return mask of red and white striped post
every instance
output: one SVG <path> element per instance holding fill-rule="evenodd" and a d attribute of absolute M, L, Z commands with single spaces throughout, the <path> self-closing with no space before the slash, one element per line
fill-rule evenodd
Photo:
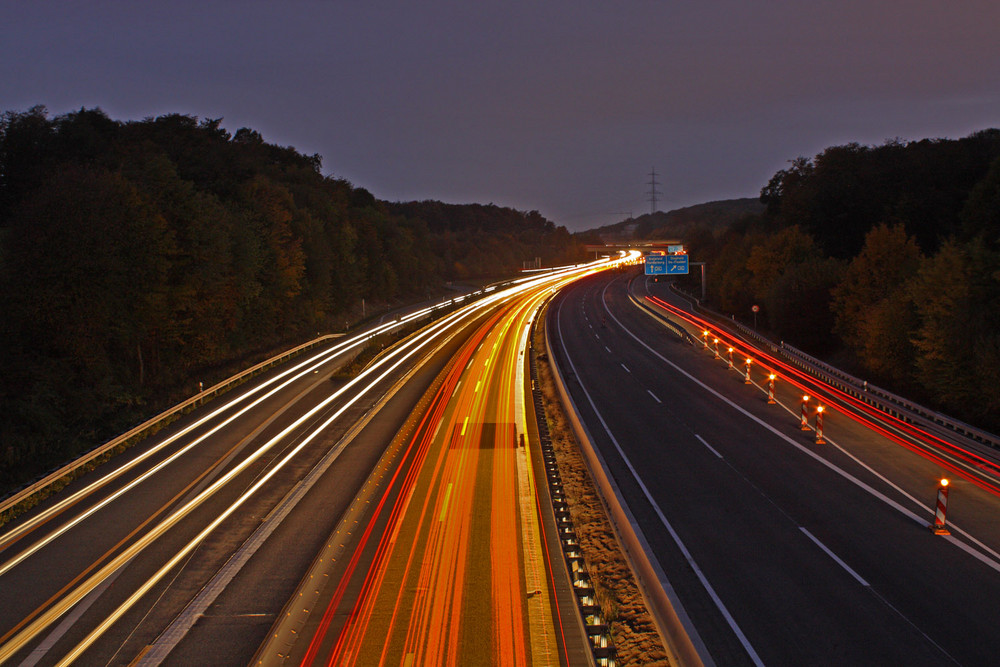
<path fill-rule="evenodd" d="M 770 373 L 768 377 L 769 381 L 768 386 L 768 404 L 776 404 L 774 393 L 774 388 L 775 380 L 777 376 L 773 373 Z"/>
<path fill-rule="evenodd" d="M 703 330 L 702 334 L 704 347 L 707 349 L 708 347 L 708 341 L 709 331 L 707 330 Z"/>
<path fill-rule="evenodd" d="M 810 430 L 808 423 L 808 411 L 807 406 L 809 399 L 809 395 L 805 395 L 802 397 L 801 410 L 801 424 L 800 426 L 801 430 L 806 431 Z"/>
<path fill-rule="evenodd" d="M 734 348 L 729 346 L 728 351 L 728 367 L 731 371 L 734 367 L 733 360 L 733 356 Z"/>
<path fill-rule="evenodd" d="M 823 436 L 823 420 L 824 406 L 818 406 L 816 410 L 816 444 L 825 444 L 826 442 Z"/>
<path fill-rule="evenodd" d="M 748 357 L 745 362 L 746 366 L 745 383 L 746 385 L 752 384 L 750 373 L 750 368 L 753 360 Z"/>
<path fill-rule="evenodd" d="M 934 523 L 929 527 L 935 535 L 950 535 L 950 531 L 946 524 L 946 513 L 949 485 L 949 481 L 946 477 L 940 480 L 937 496 Z"/>
<path fill-rule="evenodd" d="M 719 341 L 718 337 L 714 338 L 714 357 L 715 359 L 719 359 L 721 358 L 718 347 Z"/>

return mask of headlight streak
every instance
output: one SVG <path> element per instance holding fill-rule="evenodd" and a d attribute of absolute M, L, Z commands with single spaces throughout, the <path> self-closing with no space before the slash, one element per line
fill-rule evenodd
<path fill-rule="evenodd" d="M 270 440 L 239 464 L 166 519 L 48 610 L 6 644 L 0 647 L 0 662 L 5 660 L 77 603 L 105 578 L 161 536 L 289 434 L 334 400 L 372 374 L 395 357 L 400 357 L 384 373 L 353 397 L 329 419 L 294 449 L 290 455 L 298 452 L 367 391 L 422 347 L 415 344 L 463 315 L 463 309 L 422 332 L 348 383 Z M 246 493 L 194 540 L 179 553 L 180 558 L 191 550 L 213 529 L 276 472 L 277 467 L 267 473 Z M 88 637 L 87 646 L 95 640 L 156 582 L 146 583 L 112 616 L 110 622 L 103 623 Z M 161 569 L 154 578 L 158 581 L 167 570 Z M 400 354 L 408 347 L 415 348 L 404 355 Z M 479 303 L 470 305 L 467 309 L 476 309 Z M 289 460 L 287 456 L 278 466 L 282 466 Z M 170 567 L 178 561 L 171 558 Z"/>
<path fill-rule="evenodd" d="M 615 264 L 605 259 L 577 267 L 571 267 L 545 275 L 512 281 L 513 285 L 502 291 L 469 304 L 411 337 L 290 425 L 176 511 L 80 585 L 57 602 L 0 648 L 0 662 L 5 661 L 79 602 L 106 578 L 155 541 L 277 444 L 318 412 L 381 368 L 387 367 L 379 376 L 361 389 L 319 427 L 315 429 L 174 556 L 151 578 L 131 595 L 58 664 L 69 664 L 77 658 L 192 550 L 307 445 L 371 389 L 424 347 L 449 326 L 489 306 L 506 301 L 522 291 L 564 277 L 596 271 L 599 266 Z M 315 360 L 369 340 L 383 329 L 377 328 L 300 364 L 215 411 L 189 428 L 185 432 L 232 407 L 275 381 Z M 184 433 L 180 433 L 156 447 L 161 448 Z M 401 319 L 383 326 L 388 329 L 406 320 Z M 242 411 L 262 401 L 262 397 Z M 427 311 L 446 305 L 440 304 Z"/>
<path fill-rule="evenodd" d="M 462 607 L 462 577 L 464 558 L 454 555 L 443 556 L 436 550 L 447 545 L 460 550 L 468 516 L 456 508 L 470 506 L 468 479 L 454 470 L 449 475 L 440 471 L 445 459 L 441 458 L 434 464 L 438 504 L 433 504 L 428 494 L 423 502 L 418 526 L 432 519 L 434 528 L 426 528 L 437 536 L 447 515 L 452 538 L 437 537 L 437 546 L 418 553 L 414 546 L 406 547 L 406 557 L 392 554 L 414 487 L 399 489 L 404 503 L 393 507 L 388 525 L 393 527 L 379 543 L 373 562 L 363 580 L 362 591 L 352 608 L 338 610 L 344 590 L 353 575 L 359 556 L 371 533 L 376 519 L 370 519 L 334 595 L 328 601 L 318 628 L 312 637 L 302 663 L 353 664 L 359 660 L 362 644 L 376 651 L 380 645 L 384 661 L 393 637 L 406 638 L 405 647 L 395 647 L 419 663 L 424 656 L 439 655 L 424 642 L 431 642 L 439 649 L 447 645 L 449 656 L 454 648 L 453 635 L 457 628 L 455 610 Z M 478 362 L 472 357 L 458 364 L 467 380 L 476 379 L 474 387 L 463 397 L 457 393 L 463 379 L 456 377 L 450 400 L 455 402 L 450 424 L 459 437 L 479 438 L 479 431 L 472 425 L 491 422 L 514 425 L 509 437 L 516 442 L 518 434 L 524 432 L 524 409 L 523 364 L 530 323 L 549 292 L 547 285 L 540 285 L 531 296 L 504 312 L 499 324 L 484 324 L 493 343 L 487 338 L 478 339 L 472 347 L 482 361 Z M 517 479 L 531 488 L 530 461 L 524 458 L 525 470 L 515 474 L 515 468 L 520 468 L 525 450 L 509 450 L 510 458 L 505 460 L 499 453 L 505 448 L 498 444 L 494 450 L 492 519 L 494 533 L 490 540 L 497 544 L 497 526 L 510 530 L 516 523 L 512 513 L 516 510 L 506 504 L 511 495 L 524 498 L 525 488 L 519 493 L 510 493 Z M 369 636 L 369 622 L 382 595 L 388 564 L 394 557 L 407 563 L 401 569 L 416 578 L 418 574 L 412 567 L 414 560 L 423 561 L 419 571 L 419 582 L 413 582 L 420 593 L 414 603 L 423 605 L 422 611 L 402 611 L 405 586 L 395 595 L 385 592 L 385 609 L 393 608 L 388 629 L 380 626 L 376 637 Z M 492 583 L 495 619 L 520 618 L 524 610 L 516 597 L 508 596 L 518 578 L 516 561 L 494 555 Z M 533 557 L 538 542 L 526 536 L 524 545 L 524 574 L 531 590 L 540 590 L 545 575 L 540 558 Z M 522 627 L 519 620 L 498 630 L 505 639 L 502 648 L 514 650 L 501 652 L 500 656 L 523 655 L 524 637 L 510 629 Z M 335 612 L 348 614 L 328 656 L 316 657 Z M 529 615 L 543 613 L 543 596 L 534 596 L 528 601 Z M 479 450 L 475 448 L 451 459 L 453 465 L 476 469 L 476 463 L 459 463 Z M 449 582 L 436 598 L 428 597 L 432 580 Z M 534 506 L 521 504 L 521 514 L 534 516 Z M 438 431 L 447 423 L 442 419 L 438 423 L 430 440 L 436 440 Z M 497 414 L 486 417 L 487 403 L 493 404 Z M 509 447 L 512 443 L 497 432 L 498 441 Z M 419 468 L 411 468 L 407 477 L 419 475 Z M 509 532 L 499 542 L 509 542 Z M 375 511 L 377 517 L 382 506 L 381 501 Z M 535 650 L 542 651 L 543 641 Z M 549 639 L 556 641 L 554 631 Z"/>
<path fill-rule="evenodd" d="M 32 545 L 14 557 L 0 564 L 0 577 L 8 571 L 109 504 L 165 468 L 209 437 L 236 419 L 297 380 L 308 375 L 329 361 L 331 357 L 363 344 L 386 329 L 400 325 L 397 321 L 344 342 L 299 364 L 213 411 L 213 412 L 164 440 L 126 465 L 95 481 L 4 535 L 0 549 L 5 548 L 22 535 L 62 510 L 112 481 L 187 433 L 244 401 L 287 375 L 307 366 L 305 370 L 250 403 L 111 495 Z"/>
<path fill-rule="evenodd" d="M 480 300 L 432 325 L 394 350 L 378 363 L 370 367 L 324 400 L 277 435 L 166 519 L 47 611 L 0 649 L 0 663 L 67 611 L 114 571 L 162 535 L 288 435 L 336 399 L 397 357 L 397 361 L 375 380 L 353 397 L 329 419 L 294 449 L 295 454 L 371 388 L 426 344 L 428 338 L 453 322 L 488 305 Z M 245 493 L 237 503 L 223 514 L 225 518 L 249 497 Z M 139 597 L 132 596 L 127 602 L 130 607 Z M 182 553 L 187 553 L 196 544 L 189 544 Z M 265 480 L 271 478 L 273 470 L 260 479 Z M 196 538 L 199 542 L 208 533 L 202 533 Z M 214 528 L 220 521 L 215 521 L 210 525 Z M 101 632 L 109 626 L 101 624 Z M 260 487 L 259 483 L 253 486 L 254 491 Z M 405 354 L 401 354 L 408 348 L 414 348 Z M 145 592 L 149 587 L 143 587 L 140 591 Z M 100 635 L 94 635 L 91 642 Z"/>
<path fill-rule="evenodd" d="M 401 356 L 380 375 L 351 398 L 322 424 L 308 435 L 265 473 L 224 511 L 177 553 L 70 652 L 58 665 L 69 665 L 78 657 L 140 599 L 223 522 L 311 442 L 323 432 L 342 414 L 366 393 L 389 375 L 405 361 L 434 339 L 429 332 L 416 338 L 425 338 L 420 345 L 414 344 L 409 352 Z M 346 385 L 275 437 L 251 456 L 179 510 L 150 534 L 142 539 L 151 543 L 201 503 L 201 495 L 206 499 L 260 456 L 336 397 L 368 375 L 373 373 L 379 366 L 374 366 Z M 115 560 L 130 558 L 135 554 L 124 553 Z M 104 569 L 111 568 L 113 562 Z M 113 572 L 116 567 L 107 571 Z"/>
<path fill-rule="evenodd" d="M 464 295 L 455 299 L 442 302 L 403 316 L 397 320 L 386 323 L 337 344 L 333 347 L 312 357 L 277 375 L 216 409 L 209 414 L 170 436 L 126 464 L 94 481 L 4 534 L 0 538 L 0 550 L 6 549 L 21 536 L 60 512 L 124 474 L 181 437 L 232 408 L 285 377 L 307 366 L 305 370 L 280 385 L 230 417 L 112 496 L 11 560 L 0 565 L 0 576 L 114 500 L 175 460 L 208 437 L 274 394 L 324 365 L 332 357 L 354 348 L 393 328 L 464 299 Z"/>

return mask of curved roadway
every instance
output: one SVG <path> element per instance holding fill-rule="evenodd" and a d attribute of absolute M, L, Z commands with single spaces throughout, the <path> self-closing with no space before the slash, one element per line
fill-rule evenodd
<path fill-rule="evenodd" d="M 686 324 L 678 319 L 671 329 L 635 305 L 627 295 L 630 278 L 601 274 L 567 287 L 550 306 L 547 326 L 574 402 L 667 579 L 662 582 L 706 664 L 731 665 L 994 665 L 1000 650 L 995 624 L 1000 615 L 1000 502 L 996 496 L 961 478 L 952 485 L 948 519 L 953 535 L 938 537 L 929 530 L 941 466 L 832 411 L 825 416 L 825 444 L 817 444 L 814 430 L 801 431 L 799 415 L 800 390 L 778 379 L 775 405 L 767 404 L 766 379 L 755 366 L 749 386 L 739 363 L 730 370 L 724 351 L 718 358 L 689 325 L 687 338 L 673 332 Z M 671 298 L 663 286 L 634 276 L 640 294 L 648 287 L 668 302 Z"/>
<path fill-rule="evenodd" d="M 538 533 L 538 509 L 529 462 L 519 442 L 525 432 L 523 374 L 527 319 L 560 282 L 575 280 L 594 266 L 515 280 L 505 289 L 487 288 L 476 303 L 448 309 L 440 319 L 385 351 L 353 380 L 338 379 L 334 371 L 371 338 L 372 331 L 313 352 L 200 409 L 0 529 L 0 664 L 246 664 L 267 636 L 307 571 L 342 522 L 364 503 L 366 486 L 387 469 L 378 467 L 394 456 L 387 448 L 399 433 L 436 441 L 437 473 L 417 475 L 403 502 L 426 507 L 423 528 L 408 523 L 375 525 L 374 545 L 413 533 L 417 542 L 433 545 L 423 563 L 398 584 L 414 611 L 392 653 L 456 661 L 466 655 L 463 642 L 487 646 L 473 655 L 492 656 L 506 663 L 558 662 L 557 630 Z M 443 383 L 458 390 L 440 404 L 449 406 L 423 429 L 417 427 L 427 406 L 425 394 L 448 365 L 454 370 Z M 394 581 L 376 568 L 365 582 Z M 322 637 L 307 656 L 309 662 L 322 653 Z M 482 615 L 483 622 L 469 623 L 468 610 Z M 351 617 L 369 623 L 371 611 Z M 377 330 L 394 328 L 401 322 L 388 322 Z M 449 528 L 438 535 L 427 525 Z M 434 592 L 421 603 L 421 590 Z"/>

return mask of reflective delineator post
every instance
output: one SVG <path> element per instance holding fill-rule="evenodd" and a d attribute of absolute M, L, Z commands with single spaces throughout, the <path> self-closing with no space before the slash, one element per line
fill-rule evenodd
<path fill-rule="evenodd" d="M 718 344 L 719 344 L 719 340 L 718 338 L 714 338 L 714 355 L 716 359 L 720 359 L 721 357 L 719 353 Z"/>
<path fill-rule="evenodd" d="M 709 331 L 704 329 L 702 334 L 704 347 L 707 349 L 708 347 L 708 341 Z"/>
<path fill-rule="evenodd" d="M 945 478 L 940 480 L 937 496 L 934 523 L 929 526 L 932 531 L 935 535 L 950 535 L 950 531 L 947 527 L 946 522 L 946 513 L 949 483 L 948 479 Z"/>
<path fill-rule="evenodd" d="M 804 395 L 802 399 L 801 408 L 801 430 L 806 431 L 810 430 L 808 423 L 808 413 L 807 406 L 809 399 L 809 395 Z"/>
<path fill-rule="evenodd" d="M 734 348 L 729 346 L 728 351 L 728 366 L 731 371 L 734 367 L 733 360 L 733 356 Z"/>
<path fill-rule="evenodd" d="M 768 386 L 768 404 L 774 404 L 776 403 L 774 395 L 774 385 L 776 377 L 776 374 L 770 373 L 768 377 L 769 381 Z"/>
<path fill-rule="evenodd" d="M 752 384 L 750 374 L 750 369 L 752 362 L 752 358 L 746 358 L 746 367 L 745 384 Z"/>
<path fill-rule="evenodd" d="M 816 412 L 816 444 L 825 444 L 826 442 L 823 436 L 823 420 L 824 406 L 818 406 Z"/>

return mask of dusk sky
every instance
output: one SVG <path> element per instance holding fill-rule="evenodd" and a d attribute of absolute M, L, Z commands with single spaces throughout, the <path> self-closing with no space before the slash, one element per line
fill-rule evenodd
<path fill-rule="evenodd" d="M 656 168 L 661 211 L 722 198 L 755 197 L 771 176 L 797 156 L 813 156 L 828 146 L 846 143 L 879 144 L 890 138 L 960 137 L 1000 124 L 1000 3 L 995 0 L 941 1 L 618 1 L 472 2 L 364 0 L 56 2 L 5 2 L 0 27 L 0 110 L 22 111 L 41 103 L 54 115 L 98 106 L 116 120 L 136 120 L 173 112 L 222 120 L 231 133 L 244 126 L 261 131 L 265 140 L 323 156 L 323 173 L 346 179 L 385 200 L 437 199 L 456 203 L 481 202 L 533 210 L 576 231 L 648 212 L 649 171 Z"/>

